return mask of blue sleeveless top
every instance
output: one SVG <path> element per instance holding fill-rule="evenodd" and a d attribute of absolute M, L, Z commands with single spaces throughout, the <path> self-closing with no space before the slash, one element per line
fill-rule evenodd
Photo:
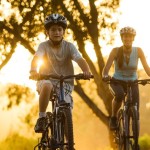
<path fill-rule="evenodd" d="M 131 80 L 136 80 L 138 78 L 137 74 L 138 58 L 138 52 L 136 47 L 132 47 L 132 51 L 130 55 L 129 62 L 127 65 L 125 55 L 122 57 L 124 57 L 123 61 L 123 65 L 120 69 L 119 67 L 116 58 L 114 61 L 115 69 L 115 73 L 114 71 L 113 77 L 117 79 L 126 81 Z"/>

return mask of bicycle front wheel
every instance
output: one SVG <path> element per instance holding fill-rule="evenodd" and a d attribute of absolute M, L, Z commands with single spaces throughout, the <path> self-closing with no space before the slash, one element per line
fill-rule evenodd
<path fill-rule="evenodd" d="M 73 131 L 73 127 L 72 116 L 70 108 L 65 108 L 62 110 L 60 110 L 59 114 L 60 118 L 58 122 L 58 126 L 59 130 L 58 128 L 59 136 L 59 142 L 60 144 L 59 149 L 62 150 L 74 150 L 74 142 Z"/>
<path fill-rule="evenodd" d="M 117 150 L 125 150 L 125 138 L 124 123 L 124 118 L 123 111 L 121 108 L 118 113 L 118 118 L 117 116 L 118 120 L 117 125 L 118 126 L 116 131 L 116 135 L 115 138 L 117 139 L 115 139 L 117 146 Z"/>
<path fill-rule="evenodd" d="M 137 111 L 135 108 L 136 107 L 132 107 L 129 112 L 128 117 L 128 135 L 130 146 L 129 148 L 133 150 L 139 150 L 138 140 L 139 134 L 139 121 Z"/>

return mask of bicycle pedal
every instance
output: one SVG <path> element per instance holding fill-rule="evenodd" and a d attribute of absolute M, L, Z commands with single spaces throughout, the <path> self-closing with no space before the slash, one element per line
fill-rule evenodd
<path fill-rule="evenodd" d="M 42 142 L 42 146 L 43 144 L 46 148 L 48 145 L 46 142 Z"/>

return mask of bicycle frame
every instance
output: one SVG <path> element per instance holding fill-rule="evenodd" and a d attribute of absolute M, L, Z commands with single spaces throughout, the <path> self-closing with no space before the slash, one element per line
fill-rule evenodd
<path fill-rule="evenodd" d="M 69 78 L 84 79 L 85 81 L 85 78 L 83 74 L 80 74 L 76 75 L 63 76 L 47 75 L 41 75 L 39 78 L 39 80 L 43 79 L 47 79 L 51 78 L 58 79 L 59 85 L 59 94 L 58 96 L 55 88 L 57 87 L 54 87 L 54 92 L 50 100 L 51 102 L 52 100 L 52 111 L 51 116 L 50 118 L 48 114 L 47 116 L 50 121 L 47 124 L 45 132 L 42 133 L 42 138 L 40 142 L 35 148 L 38 147 L 39 149 L 40 150 L 46 150 L 46 148 L 50 148 L 52 150 L 56 150 L 57 148 L 60 150 L 65 150 L 64 147 L 65 146 L 69 147 L 66 149 L 69 150 L 74 150 L 73 131 L 73 129 L 72 116 L 70 103 L 66 103 L 65 101 L 65 97 L 64 86 L 63 87 L 64 80 Z M 42 139 L 46 138 L 48 140 L 46 144 L 44 140 Z M 50 129 L 51 133 L 49 136 L 48 133 L 49 135 L 48 131 Z M 67 129 L 66 126 L 65 126 L 67 123 Z M 92 74 L 91 77 L 92 78 L 93 78 Z M 50 112 L 46 112 L 48 113 L 50 114 Z M 64 136 L 66 136 L 66 140 L 65 138 Z"/>
<path fill-rule="evenodd" d="M 123 120 L 124 125 L 122 126 L 124 126 L 125 144 L 126 142 L 125 147 L 127 150 L 131 148 L 128 147 L 132 147 L 130 145 L 131 141 L 130 140 L 134 139 L 134 144 L 138 145 L 139 128 L 138 120 L 139 119 L 138 117 L 138 113 L 137 102 L 133 103 L 132 93 L 131 84 L 127 82 L 127 91 L 124 102 L 123 103 L 123 108 L 120 109 L 123 109 L 123 114 L 124 122 Z M 136 127 L 136 136 L 133 134 L 135 134 L 135 133 L 132 133 L 133 135 L 130 135 L 130 121 L 133 121 L 133 120 L 129 120 L 132 118 L 130 118 L 131 112 L 134 113 L 135 119 L 138 119 L 136 120 L 134 120 L 134 121 L 134 125 L 135 123 L 136 125 L 135 129 Z M 135 131 L 131 131 L 133 132 Z M 131 145 L 133 145 L 132 143 Z M 136 121 L 136 123 L 135 122 Z"/>
<path fill-rule="evenodd" d="M 57 144 L 56 143 L 56 148 L 60 146 L 67 145 L 67 143 L 60 143 L 60 137 L 63 135 L 59 135 L 62 133 L 57 129 L 59 129 L 59 125 L 58 123 L 61 118 L 60 114 L 62 110 L 63 112 L 65 108 L 66 110 L 67 108 L 70 112 L 71 110 L 71 108 L 70 103 L 66 103 L 65 100 L 64 86 L 63 85 L 64 81 L 63 77 L 62 80 L 60 77 L 59 86 L 60 84 L 59 91 L 59 95 L 56 96 L 56 92 L 55 89 L 53 94 L 55 95 L 53 100 L 52 102 L 52 106 L 53 122 L 53 126 L 52 131 L 53 129 L 52 133 L 54 133 L 51 135 L 55 137 L 52 137 L 55 141 Z M 63 105 L 60 105 L 61 102 L 63 102 Z"/>
<path fill-rule="evenodd" d="M 138 140 L 139 134 L 139 118 L 138 103 L 133 103 L 132 95 L 132 91 L 131 86 L 134 84 L 141 84 L 143 85 L 150 84 L 150 79 L 137 80 L 133 81 L 125 81 L 114 79 L 110 79 L 106 81 L 108 84 L 113 83 L 121 83 L 126 84 L 127 89 L 126 93 L 125 98 L 123 101 L 122 107 L 119 109 L 118 114 L 118 127 L 115 131 L 115 140 L 118 146 L 118 150 L 139 150 Z M 130 120 L 132 124 L 132 125 L 130 128 Z M 130 133 L 131 130 L 132 130 L 133 133 Z M 130 129 L 131 127 L 132 129 Z"/>
<path fill-rule="evenodd" d="M 137 110 L 137 102 L 135 103 L 133 103 L 132 94 L 131 84 L 127 82 L 127 90 L 123 104 L 125 105 L 123 106 L 128 108 L 126 109 L 129 109 L 131 107 L 135 107 Z M 125 109 L 125 108 L 124 108 L 124 109 Z"/>

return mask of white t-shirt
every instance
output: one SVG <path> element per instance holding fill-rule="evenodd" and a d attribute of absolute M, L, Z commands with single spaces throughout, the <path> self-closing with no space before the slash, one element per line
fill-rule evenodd
<path fill-rule="evenodd" d="M 37 51 L 36 51 L 35 55 L 42 58 L 44 61 L 43 65 L 40 70 L 40 73 L 45 74 L 49 74 L 62 75 L 67 76 L 65 75 L 70 75 L 74 74 L 74 70 L 72 60 L 76 61 L 82 57 L 80 53 L 73 44 L 64 40 L 63 39 L 60 46 L 61 48 L 56 54 L 56 50 L 53 50 L 53 48 L 49 40 L 46 41 L 41 43 L 40 44 Z M 70 82 L 71 85 L 73 85 L 73 79 L 71 79 L 67 81 Z"/>

